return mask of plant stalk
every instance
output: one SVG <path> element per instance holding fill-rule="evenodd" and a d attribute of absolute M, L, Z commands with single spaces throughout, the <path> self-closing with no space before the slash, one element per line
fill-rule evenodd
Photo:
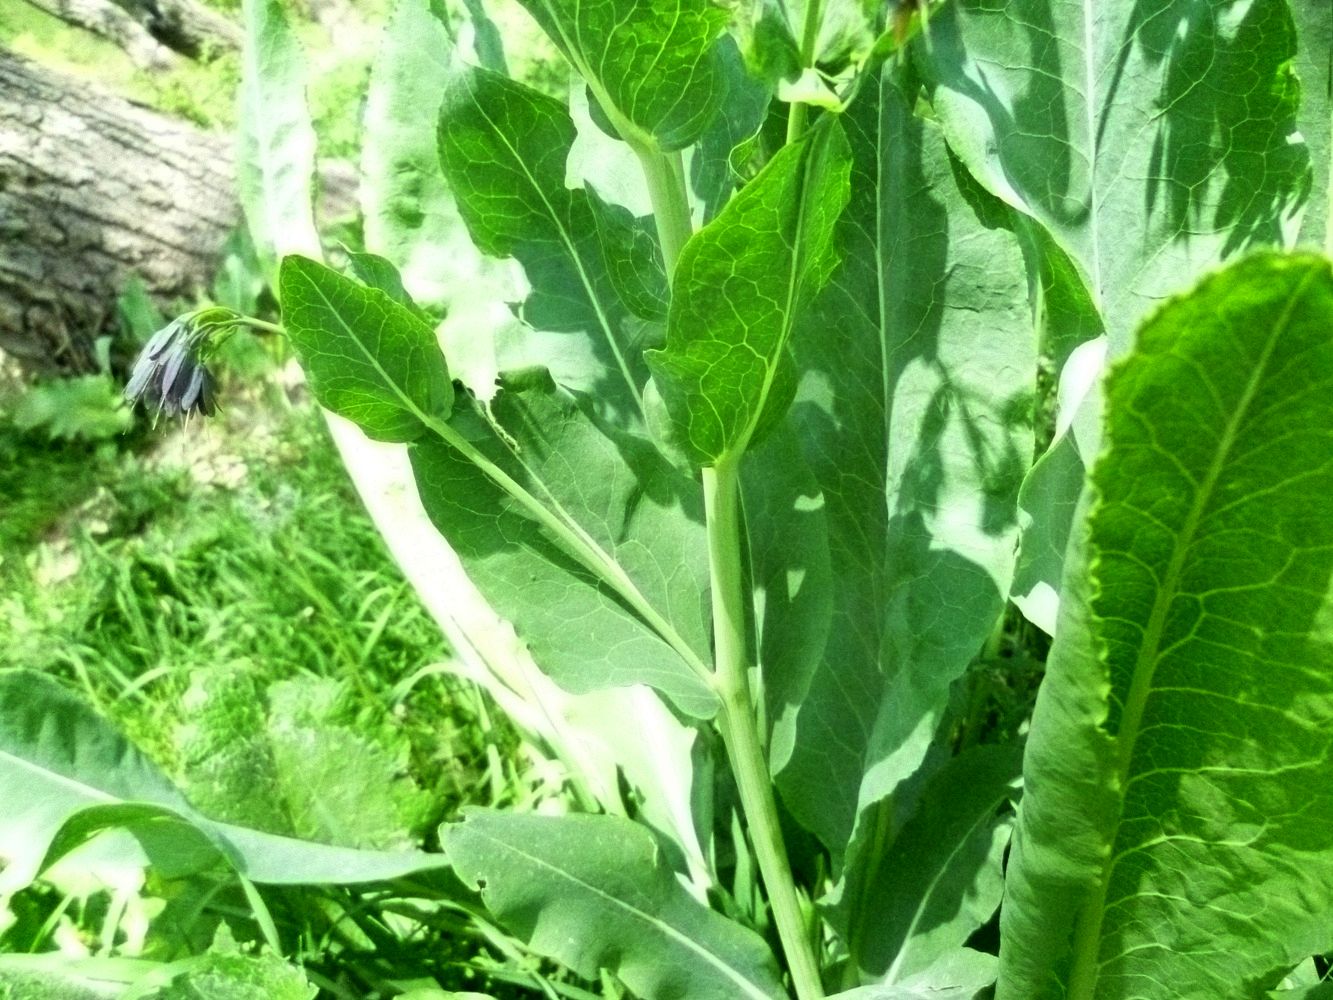
<path fill-rule="evenodd" d="M 813 66 L 819 30 L 822 21 L 821 0 L 807 0 L 800 49 L 800 63 L 803 70 Z M 808 106 L 801 102 L 793 102 L 789 110 L 786 140 L 788 144 L 800 138 L 806 130 L 808 118 Z"/>
<path fill-rule="evenodd" d="M 683 247 L 693 233 L 682 158 L 680 152 L 664 153 L 632 144 L 640 161 L 653 210 L 668 281 L 673 279 L 675 266 Z"/>
<path fill-rule="evenodd" d="M 819 1000 L 824 996 L 818 965 L 806 927 L 782 836 L 767 760 L 759 734 L 754 701 L 749 682 L 738 495 L 739 478 L 735 459 L 724 459 L 716 466 L 703 468 L 703 485 L 710 561 L 711 595 L 714 630 L 715 686 L 722 704 L 716 721 L 729 757 L 763 883 L 799 1000 Z"/>

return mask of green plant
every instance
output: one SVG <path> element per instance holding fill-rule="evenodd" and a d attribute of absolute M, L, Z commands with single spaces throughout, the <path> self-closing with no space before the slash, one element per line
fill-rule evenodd
<path fill-rule="evenodd" d="M 203 815 L 153 776 L 93 773 L 107 807 L 76 802 L 43 818 L 42 843 L 113 821 L 197 830 L 199 854 L 253 882 L 405 877 L 447 866 L 459 905 L 482 908 L 518 943 L 618 995 L 708 997 L 974 998 L 1262 997 L 1309 983 L 1309 957 L 1333 951 L 1333 799 L 1328 798 L 1333 450 L 1333 267 L 1319 254 L 1264 249 L 1328 237 L 1330 12 L 1316 1 L 900 4 L 884 25 L 855 3 L 805 3 L 795 31 L 775 5 L 748 11 L 743 31 L 708 3 L 524 2 L 578 74 L 568 105 L 485 67 L 444 64 L 451 30 L 426 0 L 397 7 L 369 81 L 362 178 L 367 248 L 342 273 L 324 264 L 308 197 L 313 154 L 299 50 L 274 0 L 248 0 L 243 194 L 259 257 L 275 276 L 283 325 L 385 539 L 475 674 L 567 770 L 580 815 L 473 810 L 440 829 L 441 854 L 406 851 L 331 855 L 328 844 L 283 844 Z M 1015 647 L 1017 613 L 1055 636 L 1022 748 L 1008 723 L 976 733 L 981 673 Z M 46 703 L 0 699 L 9 753 L 67 781 L 59 740 L 14 741 L 46 711 L 94 726 L 53 692 Z M 20 793 L 31 775 L 0 769 L 0 793 Z M 495 638 L 505 620 L 527 649 Z M 999 949 L 984 945 L 999 906 Z"/>

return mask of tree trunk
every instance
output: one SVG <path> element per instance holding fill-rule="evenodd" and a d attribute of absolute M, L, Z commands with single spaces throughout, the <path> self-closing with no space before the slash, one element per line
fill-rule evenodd
<path fill-rule="evenodd" d="M 27 0 L 33 5 L 72 25 L 105 37 L 124 50 L 139 67 L 152 70 L 169 68 L 177 62 L 177 53 L 196 59 L 241 47 L 242 33 L 239 25 L 193 0 Z"/>
<path fill-rule="evenodd" d="M 240 49 L 244 35 L 238 24 L 193 0 L 114 0 L 149 31 L 153 37 L 175 51 L 197 59 L 222 51 Z"/>
<path fill-rule="evenodd" d="M 162 305 L 191 300 L 212 275 L 224 240 L 240 220 L 233 190 L 233 161 L 229 142 L 90 87 L 66 80 L 0 49 L 0 348 L 33 369 L 87 370 L 91 364 L 94 337 L 115 330 L 117 294 L 135 274 Z"/>
<path fill-rule="evenodd" d="M 177 60 L 175 53 L 153 36 L 146 26 L 121 7 L 106 0 L 28 0 L 32 5 L 69 24 L 106 38 L 124 50 L 136 66 L 144 69 L 159 70 L 170 68 Z"/>

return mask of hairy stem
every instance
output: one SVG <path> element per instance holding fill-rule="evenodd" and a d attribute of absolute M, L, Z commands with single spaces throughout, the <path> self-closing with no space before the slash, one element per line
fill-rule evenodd
<path fill-rule="evenodd" d="M 766 756 L 759 736 L 755 706 L 749 682 L 738 495 L 739 478 L 734 458 L 702 471 L 709 551 L 715 655 L 715 684 L 722 702 L 717 724 L 727 750 L 756 859 L 799 1000 L 818 1000 L 824 996 L 817 962 L 806 927 L 781 832 Z"/>

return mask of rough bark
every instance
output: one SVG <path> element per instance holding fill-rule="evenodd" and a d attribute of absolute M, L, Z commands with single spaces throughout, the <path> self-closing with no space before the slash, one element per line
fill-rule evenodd
<path fill-rule="evenodd" d="M 239 49 L 242 43 L 243 34 L 238 24 L 193 0 L 114 0 L 149 31 L 152 36 L 173 50 L 197 59 L 222 51 Z"/>
<path fill-rule="evenodd" d="M 88 370 L 93 363 L 93 343 L 98 335 L 116 331 L 116 299 L 131 277 L 137 277 L 164 311 L 194 300 L 211 282 L 228 236 L 244 221 L 236 197 L 234 150 L 231 137 L 208 132 L 55 73 L 0 49 L 0 349 L 31 370 Z M 350 163 L 325 160 L 319 166 L 317 216 L 325 223 L 355 216 L 357 175 Z"/>
<path fill-rule="evenodd" d="M 27 0 L 33 5 L 72 25 L 85 29 L 106 38 L 124 50 L 139 67 L 154 70 L 168 68 L 178 61 L 177 53 L 196 59 L 240 48 L 243 33 L 238 25 L 194 0 Z"/>
<path fill-rule="evenodd" d="M 123 8 L 107 0 L 27 0 L 34 6 L 70 24 L 106 38 L 125 51 L 135 65 L 145 69 L 156 70 L 170 68 L 177 60 L 176 54 L 163 44 L 139 21 Z"/>
<path fill-rule="evenodd" d="M 31 368 L 81 370 L 92 364 L 91 345 L 98 334 L 114 329 L 116 296 L 134 274 L 162 304 L 191 299 L 210 277 L 227 235 L 240 221 L 233 191 L 233 162 L 229 141 L 52 73 L 0 49 L 0 348 Z"/>

